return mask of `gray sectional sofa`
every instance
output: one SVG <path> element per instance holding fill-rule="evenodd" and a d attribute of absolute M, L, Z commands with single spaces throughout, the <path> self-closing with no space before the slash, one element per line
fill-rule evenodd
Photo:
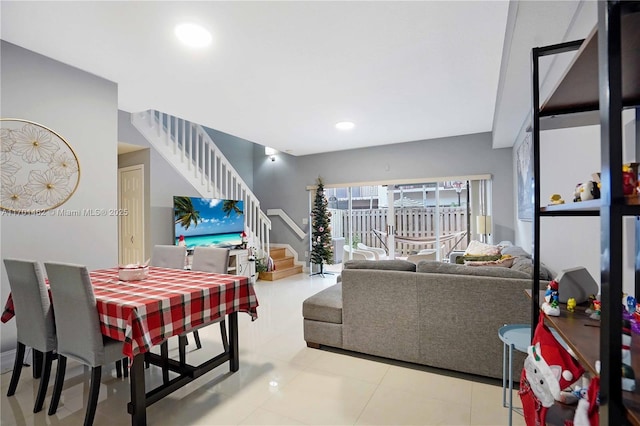
<path fill-rule="evenodd" d="M 498 336 L 498 329 L 505 324 L 530 323 L 531 303 L 524 290 L 531 288 L 531 275 L 507 268 L 463 266 L 427 260 L 416 264 L 399 260 L 375 261 L 349 261 L 345 263 L 340 282 L 310 297 L 303 302 L 304 337 L 309 347 L 318 348 L 322 345 L 398 360 L 488 377 L 501 378 L 503 346 Z M 514 361 L 521 364 L 525 358 L 518 356 Z M 541 288 L 545 288 L 547 282 L 541 282 Z"/>

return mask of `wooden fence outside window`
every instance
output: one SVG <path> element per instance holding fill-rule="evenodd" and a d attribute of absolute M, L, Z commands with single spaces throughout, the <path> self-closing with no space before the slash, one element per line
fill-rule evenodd
<path fill-rule="evenodd" d="M 436 237 L 435 207 L 407 207 L 395 209 L 396 236 L 417 237 L 421 238 Z M 352 209 L 353 240 L 364 243 L 368 246 L 385 248 L 372 230 L 387 231 L 387 209 Z M 441 207 L 440 209 L 440 236 L 446 236 L 467 230 L 467 207 Z M 331 220 L 332 232 L 332 237 L 344 237 L 345 241 L 349 242 L 349 210 L 328 209 L 332 214 Z M 426 248 L 434 248 L 434 244 L 412 244 L 396 242 L 395 252 L 397 257 L 404 257 Z M 446 240 L 442 245 L 442 256 L 451 251 L 456 243 L 455 250 L 465 250 L 467 246 L 467 240 L 465 236 L 460 242 L 458 238 Z"/>

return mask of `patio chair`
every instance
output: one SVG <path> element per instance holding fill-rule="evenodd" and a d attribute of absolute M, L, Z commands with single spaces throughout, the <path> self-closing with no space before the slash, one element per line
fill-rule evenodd
<path fill-rule="evenodd" d="M 357 249 L 352 248 L 350 245 L 344 245 L 344 249 L 345 253 L 351 253 L 351 259 L 356 260 L 377 260 L 375 253 L 369 251 Z M 344 256 L 348 258 L 347 254 Z"/>
<path fill-rule="evenodd" d="M 362 243 L 357 243 L 357 247 L 358 249 L 372 252 L 376 255 L 376 259 L 381 259 L 386 258 L 387 254 L 385 250 L 381 248 L 373 247 L 368 246 Z"/>
<path fill-rule="evenodd" d="M 34 355 L 34 378 L 40 377 L 40 382 L 33 410 L 34 414 L 42 410 L 50 376 L 52 361 L 56 356 L 54 352 L 57 346 L 56 335 L 53 312 L 48 292 L 40 265 L 35 261 L 12 259 L 5 259 L 4 262 L 8 277 L 14 306 L 17 329 L 17 349 L 14 366 L 7 395 L 12 397 L 15 393 L 23 365 L 25 350 L 27 346 L 43 354 L 40 374 L 35 362 L 38 357 Z"/>
<path fill-rule="evenodd" d="M 52 415 L 56 413 L 63 387 L 67 357 L 91 367 L 91 377 L 88 401 L 84 422 L 85 426 L 92 425 L 95 415 L 99 394 L 102 366 L 123 359 L 123 342 L 112 339 L 102 335 L 95 297 L 89 273 L 86 266 L 60 263 L 44 262 L 49 280 L 53 301 L 53 306 L 56 311 L 55 320 L 58 342 L 58 364 L 52 399 L 48 414 Z"/>

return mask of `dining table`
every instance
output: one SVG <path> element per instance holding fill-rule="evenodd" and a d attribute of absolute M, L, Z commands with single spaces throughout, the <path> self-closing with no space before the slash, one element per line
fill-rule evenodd
<path fill-rule="evenodd" d="M 146 425 L 146 408 L 164 397 L 224 363 L 229 362 L 231 373 L 239 370 L 238 312 L 250 314 L 252 321 L 257 319 L 258 301 L 252 284 L 248 277 L 243 276 L 155 267 L 151 266 L 145 279 L 130 281 L 121 281 L 118 267 L 90 271 L 102 335 L 124 342 L 122 354 L 133 361 L 130 367 L 130 384 L 131 400 L 127 407 L 133 426 Z M 151 352 L 151 348 L 164 342 L 172 336 L 180 336 L 183 340 L 189 331 L 227 318 L 229 343 L 221 353 L 213 355 L 204 362 L 195 366 L 188 364 L 182 352 L 179 360 Z M 152 389 L 147 390 L 145 385 L 144 362 L 156 365 L 178 374 Z M 10 294 L 1 318 L 1 322 L 8 322 L 13 316 L 13 302 Z M 55 316 L 55 299 L 53 304 Z"/>

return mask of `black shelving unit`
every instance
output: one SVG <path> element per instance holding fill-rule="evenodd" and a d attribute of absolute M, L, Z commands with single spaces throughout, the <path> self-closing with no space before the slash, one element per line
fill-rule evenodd
<path fill-rule="evenodd" d="M 586 39 L 532 49 L 533 114 L 532 127 L 534 182 L 533 256 L 534 268 L 532 287 L 532 331 L 537 324 L 540 301 L 540 217 L 565 216 L 600 216 L 601 292 L 602 309 L 599 333 L 600 387 L 600 425 L 640 424 L 640 393 L 622 392 L 621 385 L 622 306 L 623 272 L 623 219 L 628 216 L 636 216 L 636 259 L 640 258 L 640 206 L 627 204 L 622 185 L 623 148 L 622 137 L 622 112 L 624 108 L 636 108 L 636 158 L 640 158 L 640 123 L 640 2 L 600 1 L 598 5 L 598 25 Z M 601 127 L 601 200 L 545 207 L 540 205 L 540 130 L 557 126 L 568 127 L 580 121 L 579 116 L 588 116 L 593 121 L 594 111 L 599 111 L 599 123 Z M 539 61 L 541 57 L 578 50 L 571 65 L 548 99 L 541 106 L 539 95 Z M 581 348 L 594 342 L 581 341 L 580 337 L 567 328 L 561 333 L 582 360 L 589 359 L 588 364 L 594 364 L 592 357 L 580 355 Z M 636 260 L 635 296 L 640 298 L 640 260 Z M 594 365 L 584 365 L 588 372 L 597 373 Z M 563 125 L 562 116 L 570 117 Z M 633 353 L 632 357 L 640 357 L 640 353 Z"/>

